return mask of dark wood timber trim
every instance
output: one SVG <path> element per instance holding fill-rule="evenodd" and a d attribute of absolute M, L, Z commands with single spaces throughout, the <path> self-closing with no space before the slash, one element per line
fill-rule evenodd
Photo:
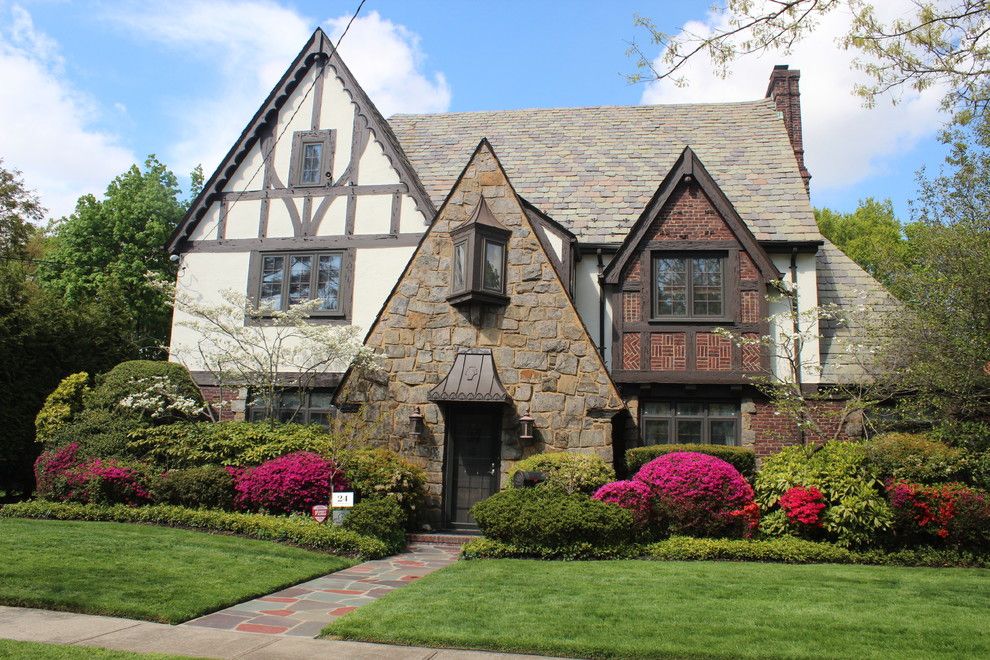
<path fill-rule="evenodd" d="M 393 235 L 398 235 L 400 227 L 401 203 L 402 195 L 397 192 L 392 194 L 390 214 L 390 233 Z"/>
<path fill-rule="evenodd" d="M 393 184 L 360 185 L 350 186 L 345 185 L 323 186 L 314 186 L 299 188 L 289 187 L 291 188 L 272 189 L 268 191 L 246 191 L 242 194 L 237 192 L 226 192 L 219 195 L 223 199 L 252 200 L 270 198 L 274 199 L 283 198 L 334 197 L 352 193 L 375 195 L 401 193 L 407 192 L 407 187 L 403 184 Z"/>
<path fill-rule="evenodd" d="M 294 199 L 283 197 L 282 200 L 286 207 L 289 214 L 291 223 L 293 227 L 294 236 L 299 237 L 303 236 L 303 228 L 301 219 L 297 208 Z"/>
<path fill-rule="evenodd" d="M 249 258 L 249 273 L 246 294 L 252 305 L 257 305 L 260 284 L 262 256 L 273 255 L 282 255 L 315 254 L 329 252 L 338 252 L 342 253 L 339 295 L 340 309 L 334 312 L 314 312 L 308 317 L 311 323 L 343 325 L 350 323 L 353 297 L 354 274 L 356 262 L 356 249 L 352 246 L 333 247 L 321 245 L 317 246 L 311 245 L 306 248 L 295 248 L 281 247 L 274 250 L 269 239 L 263 249 L 252 251 Z M 244 319 L 245 325 L 254 326 L 272 325 L 273 320 L 268 318 L 251 317 L 246 315 Z"/>
<path fill-rule="evenodd" d="M 409 247 L 417 244 L 422 234 L 405 233 L 396 235 L 386 234 L 343 236 L 277 237 L 261 239 L 246 238 L 242 239 L 228 239 L 221 241 L 206 240 L 188 242 L 186 252 L 191 253 L 207 253 L 240 252 L 259 250 L 267 251 L 294 250 L 312 250 L 346 248 L 368 248 Z"/>

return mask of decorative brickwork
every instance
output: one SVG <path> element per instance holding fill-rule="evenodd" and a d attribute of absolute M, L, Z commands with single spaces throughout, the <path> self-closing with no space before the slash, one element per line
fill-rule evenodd
<path fill-rule="evenodd" d="M 654 371 L 686 371 L 686 333 L 652 333 L 650 337 L 650 369 Z"/>
<path fill-rule="evenodd" d="M 742 345 L 741 349 L 742 355 L 742 366 L 744 371 L 751 372 L 758 371 L 761 367 L 761 345 L 747 343 Z M 756 333 L 743 333 L 743 338 L 749 341 L 756 341 L 760 336 Z"/>
<path fill-rule="evenodd" d="M 732 344 L 729 339 L 710 332 L 697 332 L 696 337 L 696 369 L 700 371 L 729 371 L 732 367 Z"/>
<path fill-rule="evenodd" d="M 623 368 L 627 370 L 639 370 L 641 367 L 641 333 L 624 333 L 622 339 L 622 360 Z"/>
<path fill-rule="evenodd" d="M 245 420 L 244 401 L 244 393 L 236 389 L 227 388 L 221 393 L 221 388 L 214 386 L 198 386 L 205 400 L 214 410 L 219 412 L 221 421 Z"/>
<path fill-rule="evenodd" d="M 627 323 L 641 321 L 641 292 L 624 292 L 622 297 L 623 303 L 623 320 Z"/>
<path fill-rule="evenodd" d="M 680 186 L 661 211 L 648 234 L 650 240 L 735 240 L 734 234 L 697 184 Z"/>
<path fill-rule="evenodd" d="M 641 273 L 641 266 L 639 260 L 635 259 L 628 267 L 625 277 L 625 281 L 631 283 L 637 283 L 642 281 Z"/>
<path fill-rule="evenodd" d="M 379 445 L 388 446 L 425 469 L 427 476 L 429 522 L 439 523 L 443 481 L 446 422 L 443 406 L 428 402 L 427 394 L 448 374 L 459 349 L 491 348 L 494 365 L 511 402 L 503 407 L 501 448 L 503 481 L 514 461 L 526 455 L 551 450 L 587 451 L 612 461 L 612 417 L 625 407 L 592 341 L 489 144 L 483 141 L 413 256 L 370 331 L 366 344 L 384 355 L 381 374 L 349 373 L 340 387 L 336 403 L 361 405 L 354 422 L 373 428 Z M 512 232 L 507 248 L 505 277 L 507 304 L 494 307 L 482 306 L 454 307 L 449 303 L 452 251 L 450 229 L 466 221 L 483 196 L 495 219 Z M 518 419 L 526 412 L 534 418 L 535 439 L 520 445 Z M 422 435 L 411 435 L 409 418 L 418 408 L 424 418 Z"/>
<path fill-rule="evenodd" d="M 741 251 L 739 255 L 740 275 L 740 279 L 744 281 L 757 281 L 759 277 L 758 269 L 752 259 L 747 252 Z"/>
<path fill-rule="evenodd" d="M 742 291 L 740 302 L 740 316 L 742 324 L 754 324 L 759 323 L 760 319 L 759 304 L 759 293 L 756 291 Z"/>

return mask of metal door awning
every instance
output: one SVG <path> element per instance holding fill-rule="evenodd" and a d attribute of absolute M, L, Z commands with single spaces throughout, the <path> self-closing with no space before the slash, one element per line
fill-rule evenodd
<path fill-rule="evenodd" d="M 490 349 L 463 349 L 458 352 L 451 368 L 445 378 L 428 393 L 428 400 L 438 402 L 485 402 L 502 403 L 510 400 L 498 376 Z"/>

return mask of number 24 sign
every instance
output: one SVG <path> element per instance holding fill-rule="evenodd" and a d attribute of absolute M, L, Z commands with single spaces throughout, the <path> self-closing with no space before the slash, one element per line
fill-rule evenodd
<path fill-rule="evenodd" d="M 333 492 L 332 497 L 331 504 L 333 508 L 352 508 L 354 505 L 354 493 L 349 491 L 342 491 L 340 492 Z"/>

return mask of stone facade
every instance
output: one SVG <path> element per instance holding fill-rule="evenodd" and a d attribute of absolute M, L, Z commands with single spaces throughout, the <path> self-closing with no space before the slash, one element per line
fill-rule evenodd
<path fill-rule="evenodd" d="M 583 323 L 488 142 L 482 141 L 417 249 L 369 333 L 366 343 L 384 356 L 382 372 L 375 374 L 348 373 L 337 394 L 337 403 L 346 409 L 358 406 L 362 422 L 381 425 L 380 445 L 393 449 L 425 469 L 428 476 L 429 511 L 432 522 L 439 518 L 443 493 L 447 406 L 463 405 L 429 403 L 427 395 L 448 373 L 459 349 L 490 348 L 499 377 L 512 402 L 502 407 L 502 478 L 515 461 L 527 455 L 550 450 L 589 452 L 612 461 L 612 418 L 625 407 Z M 508 303 L 501 306 L 480 305 L 454 306 L 447 299 L 451 292 L 452 229 L 467 221 L 483 197 L 499 223 L 512 232 L 508 240 L 505 278 Z M 519 418 L 527 413 L 535 419 L 534 440 L 520 444 Z M 425 419 L 420 437 L 412 435 L 409 416 L 418 408 Z"/>

